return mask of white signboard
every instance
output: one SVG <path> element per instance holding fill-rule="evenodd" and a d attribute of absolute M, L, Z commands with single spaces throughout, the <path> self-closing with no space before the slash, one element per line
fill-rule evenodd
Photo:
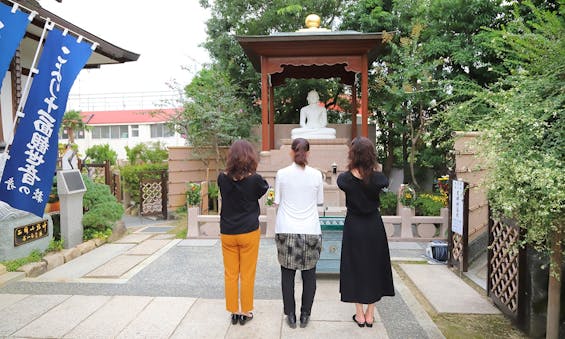
<path fill-rule="evenodd" d="M 461 235 L 463 235 L 463 221 L 464 199 L 464 181 L 454 180 L 452 182 L 452 202 L 451 211 L 452 209 L 451 223 L 452 231 Z"/>

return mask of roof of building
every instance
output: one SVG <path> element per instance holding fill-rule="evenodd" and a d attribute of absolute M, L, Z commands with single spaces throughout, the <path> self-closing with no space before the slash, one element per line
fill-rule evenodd
<path fill-rule="evenodd" d="M 98 111 L 85 111 L 81 112 L 84 122 L 89 125 L 105 125 L 128 124 L 139 124 L 160 123 L 168 121 L 171 116 L 176 113 L 177 109 L 171 108 L 165 109 L 150 109 L 128 110 Z"/>
<path fill-rule="evenodd" d="M 0 0 L 1 3 L 11 5 L 15 2 L 22 8 L 27 9 L 27 11 L 34 11 L 38 13 L 28 27 L 24 38 L 20 46 L 23 55 L 34 55 L 40 37 L 47 18 L 48 18 L 57 25 L 65 28 L 69 30 L 71 34 L 82 36 L 91 42 L 99 44 L 87 62 L 84 68 L 98 68 L 100 65 L 122 63 L 131 61 L 135 61 L 139 58 L 139 54 L 126 50 L 104 40 L 93 34 L 45 9 L 35 0 Z"/>

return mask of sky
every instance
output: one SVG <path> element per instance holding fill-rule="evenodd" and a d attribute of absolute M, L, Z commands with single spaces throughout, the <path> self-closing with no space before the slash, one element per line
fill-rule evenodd
<path fill-rule="evenodd" d="M 174 80 L 183 85 L 188 84 L 195 72 L 202 68 L 202 64 L 210 62 L 207 50 L 198 46 L 206 40 L 205 22 L 210 16 L 208 11 L 200 7 L 197 0 L 162 0 L 158 1 L 138 0 L 64 0 L 60 3 L 54 0 L 40 0 L 41 6 L 55 14 L 99 37 L 115 45 L 141 55 L 137 61 L 114 65 L 104 65 L 97 69 L 83 69 L 77 78 L 70 93 L 67 110 L 76 109 L 84 111 L 118 109 L 154 108 L 163 92 L 172 93 L 167 83 Z"/>

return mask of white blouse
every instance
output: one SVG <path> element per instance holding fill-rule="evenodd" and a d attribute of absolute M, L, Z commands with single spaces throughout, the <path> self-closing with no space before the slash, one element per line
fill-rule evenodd
<path fill-rule="evenodd" d="M 321 230 L 317 206 L 323 204 L 323 181 L 321 172 L 311 167 L 307 166 L 303 168 L 295 163 L 277 171 L 275 182 L 275 194 L 274 203 L 278 205 L 276 221 L 275 233 L 314 234 L 321 234 Z"/>

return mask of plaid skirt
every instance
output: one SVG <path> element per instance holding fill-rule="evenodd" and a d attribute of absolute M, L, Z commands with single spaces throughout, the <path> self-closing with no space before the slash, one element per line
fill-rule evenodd
<path fill-rule="evenodd" d="M 322 242 L 322 236 L 313 234 L 294 234 L 280 233 L 275 235 L 275 239 L 278 255 L 278 260 L 280 265 L 288 269 L 299 270 L 308 270 L 315 267 L 320 257 Z"/>

